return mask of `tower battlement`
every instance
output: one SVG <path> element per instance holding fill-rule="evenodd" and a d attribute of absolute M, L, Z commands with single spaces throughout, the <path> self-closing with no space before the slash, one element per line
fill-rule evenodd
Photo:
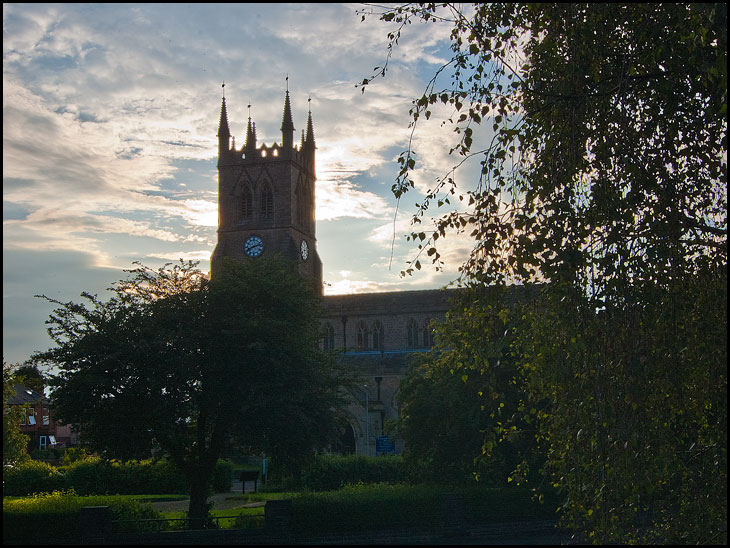
<path fill-rule="evenodd" d="M 311 109 L 308 115 L 307 132 L 302 132 L 301 144 L 297 147 L 293 143 L 294 126 L 292 120 L 290 98 L 287 89 L 281 130 L 282 136 L 281 143 L 257 145 L 255 123 L 249 118 L 244 145 L 238 149 L 230 132 L 225 96 L 222 101 L 218 135 L 219 207 L 218 242 L 211 258 L 211 275 L 220 268 L 223 256 L 241 260 L 254 260 L 263 255 L 276 254 L 298 263 L 298 269 L 302 275 L 313 280 L 319 294 L 322 294 L 322 267 L 316 248 L 315 225 L 315 145 Z"/>

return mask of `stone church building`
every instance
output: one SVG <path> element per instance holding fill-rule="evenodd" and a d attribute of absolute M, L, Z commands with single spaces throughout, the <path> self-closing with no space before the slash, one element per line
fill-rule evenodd
<path fill-rule="evenodd" d="M 255 125 L 249 116 L 244 144 L 238 149 L 229 128 L 225 97 L 222 101 L 218 133 L 219 211 L 218 241 L 211 258 L 211 275 L 220 268 L 223 257 L 254 260 L 261 255 L 278 254 L 298 263 L 299 272 L 322 294 L 322 264 L 318 254 L 315 230 L 315 142 L 311 110 L 298 145 L 294 143 L 294 128 L 288 89 L 283 108 L 281 144 L 258 144 Z M 427 350 L 434 344 L 429 322 L 443 318 L 448 308 L 450 291 L 440 290 L 413 291 L 323 296 L 323 349 L 340 351 L 339 356 L 361 374 L 362 382 L 349 408 L 350 426 L 342 434 L 340 452 L 373 455 L 402 450 L 402 440 L 387 439 L 384 424 L 398 416 L 397 398 L 399 383 L 406 371 L 409 355 Z"/>

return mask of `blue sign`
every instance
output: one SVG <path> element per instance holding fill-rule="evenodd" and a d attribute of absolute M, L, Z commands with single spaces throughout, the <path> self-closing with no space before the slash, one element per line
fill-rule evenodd
<path fill-rule="evenodd" d="M 396 454 L 395 443 L 386 436 L 376 437 L 376 455 L 392 454 Z"/>

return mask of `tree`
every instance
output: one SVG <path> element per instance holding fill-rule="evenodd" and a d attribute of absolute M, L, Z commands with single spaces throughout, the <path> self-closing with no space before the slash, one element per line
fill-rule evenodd
<path fill-rule="evenodd" d="M 12 377 L 14 381 L 37 391 L 43 393 L 45 389 L 46 380 L 43 374 L 39 370 L 36 364 L 30 362 L 26 362 L 13 368 Z"/>
<path fill-rule="evenodd" d="M 201 521 L 207 514 L 207 489 L 215 463 L 233 442 L 253 452 L 263 451 L 279 461 L 296 463 L 309 457 L 315 448 L 326 447 L 336 430 L 336 412 L 342 399 L 337 369 L 319 348 L 318 298 L 286 261 L 261 259 L 240 264 L 232 261 L 210 282 L 190 262 L 155 271 L 143 266 L 131 271 L 131 278 L 116 284 L 113 297 L 106 302 L 84 293 L 91 306 L 49 300 L 59 305 L 49 320 L 49 334 L 57 346 L 38 357 L 61 371 L 52 380 L 52 400 L 60 420 L 76 425 L 91 447 L 115 458 L 138 458 L 149 455 L 154 443 L 185 473 L 191 487 L 189 517 Z"/>
<path fill-rule="evenodd" d="M 519 290 L 504 294 L 497 288 L 473 288 L 454 297 L 445 321 L 436 325 L 436 348 L 425 355 L 415 356 L 407 374 L 400 385 L 398 399 L 400 414 L 397 424 L 398 433 L 406 443 L 405 459 L 417 461 L 425 460 L 430 465 L 434 479 L 462 482 L 470 478 L 492 485 L 520 484 L 523 476 L 530 475 L 534 480 L 545 461 L 535 442 L 534 431 L 536 409 L 526 410 L 527 394 L 514 356 L 515 328 L 519 321 L 517 301 Z"/>
<path fill-rule="evenodd" d="M 441 105 L 452 110 L 446 121 L 456 131 L 456 166 L 429 191 L 413 218 L 412 239 L 421 243 L 405 274 L 419 268 L 423 255 L 439 266 L 438 240 L 450 232 L 470 231 L 475 247 L 461 268 L 462 282 L 480 285 L 542 282 L 540 298 L 524 305 L 515 351 L 533 401 L 548 400 L 538 423 L 554 482 L 564 490 L 563 519 L 595 542 L 726 542 L 727 174 L 727 17 L 725 4 L 494 4 L 469 5 L 461 11 L 452 5 L 414 4 L 385 9 L 380 18 L 400 25 L 391 35 L 390 53 L 411 21 L 451 23 L 452 60 L 437 72 L 411 110 L 413 129 Z M 410 148 L 399 157 L 401 169 L 392 191 L 399 199 L 414 186 L 411 174 L 418 164 Z M 476 161 L 478 174 L 466 189 L 456 183 L 456 171 Z M 452 208 L 434 220 L 434 229 L 420 229 L 426 217 L 438 208 Z M 385 76 L 387 65 L 373 76 Z"/>
<path fill-rule="evenodd" d="M 13 380 L 12 374 L 13 366 L 3 361 L 3 466 L 14 465 L 29 458 L 27 452 L 28 436 L 22 433 L 20 429 L 21 421 L 25 413 L 23 406 L 9 405 L 8 401 L 14 394 L 13 386 L 17 383 Z"/>

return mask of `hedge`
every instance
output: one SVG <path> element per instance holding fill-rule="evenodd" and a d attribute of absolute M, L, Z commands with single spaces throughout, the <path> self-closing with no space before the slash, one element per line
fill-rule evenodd
<path fill-rule="evenodd" d="M 54 541 L 78 541 L 80 537 L 79 516 L 81 508 L 85 506 L 109 506 L 113 520 L 128 519 L 153 519 L 159 516 L 150 505 L 129 499 L 112 496 L 78 496 L 73 492 L 57 492 L 16 500 L 3 500 L 3 543 L 50 544 Z"/>
<path fill-rule="evenodd" d="M 14 466 L 3 466 L 3 496 L 24 496 L 29 494 L 58 491 L 66 488 L 66 477 L 56 468 L 44 462 L 29 460 Z"/>
<path fill-rule="evenodd" d="M 359 484 L 386 483 L 391 484 L 408 482 L 411 476 L 401 456 L 387 456 L 369 457 L 353 455 L 347 456 L 333 456 L 319 455 L 302 473 L 302 488 L 314 491 L 336 490 L 349 484 Z"/>
<path fill-rule="evenodd" d="M 350 485 L 336 491 L 301 494 L 293 499 L 293 530 L 298 533 L 321 533 L 342 531 L 359 532 L 392 527 L 426 527 L 439 523 L 440 496 L 443 489 L 422 485 L 418 486 L 375 484 L 369 485 Z"/>
<path fill-rule="evenodd" d="M 337 491 L 303 493 L 293 498 L 293 530 L 299 534 L 312 534 L 342 532 L 360 532 L 386 529 L 415 527 L 428 529 L 442 523 L 442 498 L 445 493 L 459 493 L 463 498 L 466 523 L 481 524 L 516 521 L 555 520 L 559 499 L 556 492 L 548 491 L 542 503 L 537 500 L 531 488 L 523 487 L 491 488 L 483 486 L 457 487 L 442 485 L 415 485 L 361 484 L 347 486 Z"/>
<path fill-rule="evenodd" d="M 6 467 L 3 472 L 3 496 L 23 496 L 72 488 L 79 495 L 132 494 L 166 494 L 187 493 L 189 489 L 185 478 L 170 461 L 131 461 L 125 462 L 105 461 L 95 457 L 74 462 L 69 465 L 56 468 L 45 463 L 34 461 L 29 461 L 15 467 Z M 226 492 L 231 490 L 231 475 L 232 465 L 224 461 L 218 461 L 210 484 L 215 492 Z"/>

